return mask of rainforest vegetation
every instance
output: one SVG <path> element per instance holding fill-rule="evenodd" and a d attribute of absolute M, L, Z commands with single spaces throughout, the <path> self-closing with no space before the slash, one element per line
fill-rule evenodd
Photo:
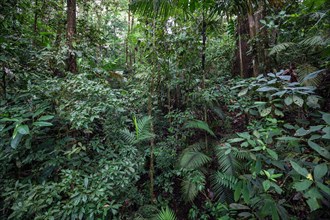
<path fill-rule="evenodd" d="M 308 219 L 330 219 L 330 1 L 326 0 L 0 0 L 0 219 L 25 220 L 92 219 L 163 220 Z"/>

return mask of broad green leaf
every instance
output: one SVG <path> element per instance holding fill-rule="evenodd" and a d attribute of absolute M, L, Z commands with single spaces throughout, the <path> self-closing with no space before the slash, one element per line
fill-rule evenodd
<path fill-rule="evenodd" d="M 322 114 L 322 118 L 329 126 L 330 124 L 330 114 L 328 113 L 324 113 Z"/>
<path fill-rule="evenodd" d="M 270 87 L 264 86 L 266 87 L 262 87 L 256 90 L 256 91 L 261 92 L 276 91 L 278 91 L 278 89 L 274 87 Z"/>
<path fill-rule="evenodd" d="M 306 130 L 302 127 L 300 128 L 296 131 L 295 136 L 304 136 L 310 133 L 310 131 L 308 130 Z"/>
<path fill-rule="evenodd" d="M 245 184 L 243 187 L 243 188 L 242 192 L 244 201 L 247 203 L 251 202 L 250 201 L 249 189 L 248 188 Z"/>
<path fill-rule="evenodd" d="M 319 205 L 317 200 L 314 198 L 309 198 L 307 201 L 308 206 L 310 207 L 311 211 L 314 211 L 320 208 L 320 205 Z"/>
<path fill-rule="evenodd" d="M 325 176 L 328 171 L 328 167 L 327 167 L 326 163 L 322 163 L 324 164 L 318 164 L 314 169 L 314 179 L 319 180 L 320 180 Z"/>
<path fill-rule="evenodd" d="M 275 160 L 278 160 L 278 154 L 274 151 L 270 149 L 267 148 L 266 150 L 269 155 Z"/>
<path fill-rule="evenodd" d="M 311 148 L 317 152 L 322 156 L 327 159 L 330 159 L 330 154 L 328 150 L 313 142 L 309 140 L 308 143 L 308 144 Z"/>
<path fill-rule="evenodd" d="M 315 96 L 311 95 L 313 96 L 308 96 L 307 99 L 307 103 L 306 103 L 309 107 L 314 108 L 318 108 L 321 106 L 318 104 L 318 100 L 319 100 L 317 96 Z"/>
<path fill-rule="evenodd" d="M 18 133 L 19 133 L 23 135 L 29 134 L 30 132 L 29 131 L 29 127 L 26 125 L 19 125 L 17 128 Z"/>
<path fill-rule="evenodd" d="M 306 179 L 303 180 L 299 182 L 294 183 L 293 187 L 298 191 L 302 191 L 306 190 L 312 185 L 313 181 Z"/>
<path fill-rule="evenodd" d="M 305 177 L 307 177 L 309 173 L 308 173 L 307 169 L 300 167 L 300 165 L 299 165 L 293 161 L 290 161 L 291 164 L 294 170 L 301 175 Z"/>
<path fill-rule="evenodd" d="M 47 122 L 42 121 L 38 121 L 33 123 L 34 126 L 43 127 L 51 126 L 54 124 Z"/>
<path fill-rule="evenodd" d="M 260 116 L 263 117 L 264 117 L 271 113 L 272 108 L 270 107 L 263 109 L 258 112 L 260 112 Z"/>
<path fill-rule="evenodd" d="M 284 101 L 287 106 L 291 105 L 293 101 L 292 97 L 291 96 L 287 96 L 289 97 L 286 97 Z"/>
<path fill-rule="evenodd" d="M 232 203 L 229 205 L 231 209 L 240 210 L 247 210 L 251 209 L 247 206 L 237 203 Z"/>
<path fill-rule="evenodd" d="M 325 133 L 322 137 L 322 138 L 326 139 L 330 139 L 330 127 L 326 127 L 321 130 Z"/>
<path fill-rule="evenodd" d="M 284 113 L 280 110 L 279 109 L 275 109 L 275 113 L 274 111 L 275 115 L 282 117 L 284 117 Z"/>
<path fill-rule="evenodd" d="M 316 126 L 311 126 L 309 129 L 310 132 L 313 132 L 321 130 L 324 126 L 325 125 L 320 125 Z"/>
<path fill-rule="evenodd" d="M 242 187 L 242 183 L 241 181 L 237 183 L 235 187 L 234 196 L 234 200 L 236 203 L 239 199 L 241 194 Z"/>
<path fill-rule="evenodd" d="M 266 181 L 263 181 L 262 185 L 263 184 L 264 191 L 267 192 L 271 185 L 269 180 L 264 180 Z"/>
<path fill-rule="evenodd" d="M 316 183 L 316 184 L 319 189 L 321 189 L 321 190 L 329 195 L 330 195 L 330 188 L 327 186 L 319 182 Z"/>
<path fill-rule="evenodd" d="M 240 97 L 246 95 L 248 91 L 248 88 L 246 88 L 242 90 L 238 93 L 238 97 Z"/>
<path fill-rule="evenodd" d="M 8 118 L 2 118 L 4 119 L 0 119 L 0 122 L 18 122 L 19 120 L 20 119 L 12 118 L 14 119 Z"/>
<path fill-rule="evenodd" d="M 230 139 L 229 138 L 228 143 L 234 143 L 244 141 L 244 139 L 242 138 L 232 138 L 234 139 Z"/>
<path fill-rule="evenodd" d="M 54 118 L 54 116 L 50 115 L 45 115 L 47 116 L 43 116 L 38 119 L 38 121 L 45 121 L 50 120 Z"/>
<path fill-rule="evenodd" d="M 12 139 L 11 142 L 11 147 L 15 149 L 16 149 L 21 140 L 23 136 L 23 135 L 19 133 L 15 136 L 16 137 Z"/>
<path fill-rule="evenodd" d="M 282 136 L 284 137 L 280 137 L 276 138 L 277 140 L 286 141 L 300 141 L 300 139 L 295 137 L 287 136 Z"/>
<path fill-rule="evenodd" d="M 277 96 L 282 97 L 286 92 L 286 90 L 282 90 L 282 91 L 277 92 L 271 95 L 272 96 Z"/>
<path fill-rule="evenodd" d="M 309 198 L 311 198 L 322 199 L 323 197 L 320 193 L 318 189 L 315 187 L 310 188 L 305 194 L 304 192 L 304 197 Z"/>
<path fill-rule="evenodd" d="M 302 107 L 304 102 L 304 101 L 301 97 L 294 95 L 293 96 L 293 102 L 300 107 Z"/>

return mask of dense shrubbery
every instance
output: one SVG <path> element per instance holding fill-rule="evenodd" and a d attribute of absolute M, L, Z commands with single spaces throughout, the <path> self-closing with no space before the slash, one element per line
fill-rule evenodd
<path fill-rule="evenodd" d="M 135 21 L 130 11 L 128 28 L 121 12 L 126 11 L 126 2 L 94 2 L 78 1 L 79 11 L 76 40 L 69 45 L 65 35 L 63 1 L 44 2 L 20 0 L 10 1 L 2 0 L 0 32 L 1 97 L 0 104 L 0 219 L 261 219 L 327 219 L 330 193 L 329 170 L 330 161 L 329 64 L 329 37 L 326 31 L 329 26 L 329 7 L 325 1 L 294 1 L 281 11 L 271 5 L 278 1 L 267 1 L 263 12 L 269 16 L 260 17 L 259 30 L 254 37 L 243 34 L 241 16 L 249 12 L 244 9 L 249 2 L 233 4 L 229 1 L 191 1 L 187 6 L 185 1 L 174 2 L 166 1 L 154 5 L 147 1 L 131 1 L 131 10 L 135 12 Z M 261 75 L 242 79 L 252 73 L 233 74 L 236 65 L 247 65 L 250 72 L 257 62 Z M 79 74 L 67 71 L 67 56 L 75 54 Z M 245 56 L 238 64 L 239 50 L 246 50 Z M 41 12 L 48 12 L 49 18 L 44 17 Z M 127 40 L 122 39 L 127 30 Z M 260 9 L 253 3 L 253 10 Z M 261 71 L 269 68 L 274 72 Z"/>

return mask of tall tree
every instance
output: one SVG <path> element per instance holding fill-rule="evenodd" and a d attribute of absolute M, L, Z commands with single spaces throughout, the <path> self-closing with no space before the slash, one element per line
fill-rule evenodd
<path fill-rule="evenodd" d="M 76 33 L 76 0 L 67 0 L 67 44 L 69 48 L 69 53 L 67 61 L 67 70 L 73 73 L 77 73 L 77 67 L 76 56 L 75 56 L 73 44 L 75 35 Z"/>

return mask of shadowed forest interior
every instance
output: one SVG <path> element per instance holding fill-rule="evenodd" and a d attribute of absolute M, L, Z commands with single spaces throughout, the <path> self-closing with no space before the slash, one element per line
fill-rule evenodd
<path fill-rule="evenodd" d="M 330 1 L 324 0 L 0 0 L 0 219 L 27 220 L 87 219 L 170 220 L 303 219 L 330 219 L 330 16 Z"/>

